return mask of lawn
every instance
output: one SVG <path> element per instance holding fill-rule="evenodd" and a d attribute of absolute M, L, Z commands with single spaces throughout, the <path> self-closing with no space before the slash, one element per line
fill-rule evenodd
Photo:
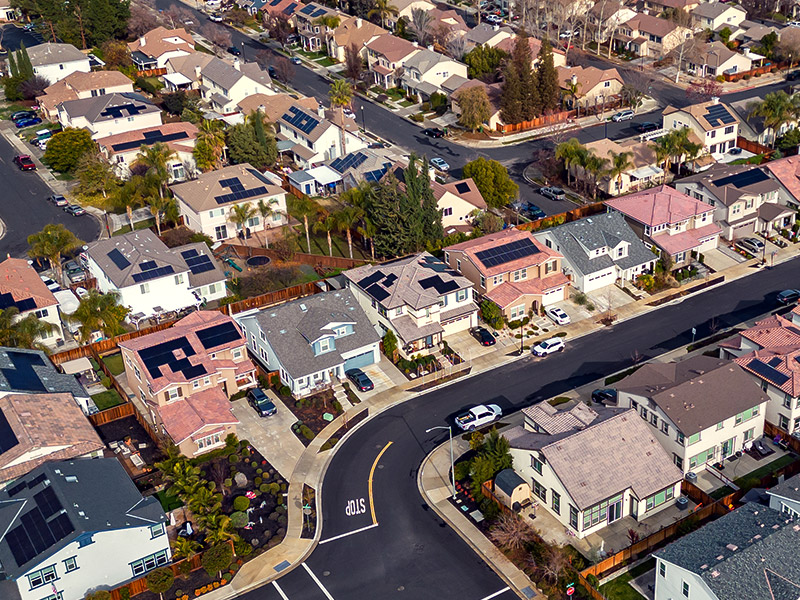
<path fill-rule="evenodd" d="M 638 577 L 655 568 L 655 559 L 651 558 L 640 565 L 630 570 L 626 573 L 599 587 L 600 592 L 605 595 L 608 600 L 642 600 L 643 596 L 628 584 L 630 581 Z"/>
<path fill-rule="evenodd" d="M 735 484 L 746 492 L 750 489 L 759 485 L 760 479 L 794 462 L 796 458 L 790 455 L 785 455 L 741 477 L 734 480 Z M 734 490 L 728 486 L 724 486 L 714 491 L 709 495 L 716 500 L 720 499 L 733 492 Z"/>
<path fill-rule="evenodd" d="M 153 495 L 159 500 L 162 508 L 165 512 L 169 512 L 183 506 L 183 502 L 176 496 L 168 496 L 165 490 L 162 490 Z"/>
<path fill-rule="evenodd" d="M 121 404 L 124 402 L 116 390 L 107 390 L 107 391 L 90 396 L 99 410 L 102 411 Z"/>
<path fill-rule="evenodd" d="M 406 99 L 405 99 L 400 102 L 401 107 L 407 107 L 413 106 L 418 103 L 417 102 Z"/>
<path fill-rule="evenodd" d="M 148 228 L 155 225 L 155 219 L 147 219 L 134 223 L 134 229 L 137 230 L 147 229 Z M 131 232 L 130 225 L 126 225 L 121 228 L 114 231 L 112 235 L 121 235 L 126 233 Z"/>
<path fill-rule="evenodd" d="M 111 372 L 115 376 L 119 375 L 124 372 L 124 366 L 123 359 L 121 353 L 115 353 L 107 356 L 102 359 L 104 363 Z"/>
<path fill-rule="evenodd" d="M 729 165 L 737 165 L 750 164 L 757 165 L 762 163 L 765 158 L 765 154 L 758 154 L 751 157 L 738 159 L 730 162 Z"/>
<path fill-rule="evenodd" d="M 12 103 L 7 105 L 0 107 L 0 118 L 5 119 L 9 119 L 10 115 L 16 112 L 27 110 L 31 110 L 31 107 L 16 103 Z"/>
<path fill-rule="evenodd" d="M 325 56 L 324 58 L 318 59 L 315 60 L 316 63 L 323 67 L 330 67 L 336 64 L 338 64 L 329 57 Z"/>
<path fill-rule="evenodd" d="M 327 237 L 325 233 L 311 234 L 311 254 L 329 255 L 329 250 L 327 241 Z M 333 256 L 349 258 L 349 250 L 346 238 L 338 233 L 332 233 L 332 238 Z M 297 245 L 296 252 L 307 253 L 306 238 L 299 227 L 298 230 Z M 353 257 L 357 259 L 370 260 L 369 254 L 364 252 L 358 244 L 354 242 L 353 247 Z"/>

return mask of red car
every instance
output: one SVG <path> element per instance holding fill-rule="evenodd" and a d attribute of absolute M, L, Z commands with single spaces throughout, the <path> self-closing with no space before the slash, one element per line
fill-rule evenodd
<path fill-rule="evenodd" d="M 29 171 L 36 170 L 36 166 L 29 155 L 18 155 L 14 157 L 13 162 L 17 165 L 20 170 L 25 171 Z"/>

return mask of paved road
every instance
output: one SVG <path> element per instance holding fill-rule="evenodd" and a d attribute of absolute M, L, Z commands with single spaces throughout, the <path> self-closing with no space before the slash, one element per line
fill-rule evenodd
<path fill-rule="evenodd" d="M 43 37 L 37 32 L 26 32 L 23 29 L 12 24 L 7 24 L 1 27 L 2 33 L 2 48 L 6 50 L 18 50 L 23 42 L 27 49 L 44 42 Z"/>

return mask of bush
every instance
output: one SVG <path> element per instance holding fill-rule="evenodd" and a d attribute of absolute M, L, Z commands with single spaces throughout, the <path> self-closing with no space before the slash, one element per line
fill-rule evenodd
<path fill-rule="evenodd" d="M 290 397 L 291 395 L 291 390 L 288 386 L 284 385 L 279 388 L 279 394 L 286 397 Z"/>
<path fill-rule="evenodd" d="M 308 440 L 310 440 L 314 439 L 315 435 L 313 431 L 307 426 L 303 424 L 300 428 L 300 434 Z"/>
<path fill-rule="evenodd" d="M 239 529 L 246 527 L 249 521 L 248 515 L 245 512 L 237 511 L 231 514 L 230 517 L 231 523 L 234 528 Z"/>
<path fill-rule="evenodd" d="M 409 119 L 415 122 L 419 123 L 423 122 L 425 118 L 424 114 L 420 113 L 409 115 Z"/>
<path fill-rule="evenodd" d="M 270 484 L 268 484 L 262 483 L 259 487 L 258 489 L 263 493 L 269 493 L 270 491 Z"/>
<path fill-rule="evenodd" d="M 725 82 L 725 79 L 723 75 L 719 75 L 716 77 L 716 81 L 721 83 Z"/>
<path fill-rule="evenodd" d="M 146 581 L 148 589 L 152 592 L 160 595 L 168 591 L 174 583 L 174 575 L 172 569 L 169 567 L 164 567 L 154 570 L 147 574 Z"/>
<path fill-rule="evenodd" d="M 228 460 L 231 465 L 235 464 L 239 462 L 239 457 L 237 454 L 233 453 L 234 454 L 229 455 Z"/>
<path fill-rule="evenodd" d="M 202 557 L 202 566 L 210 577 L 213 577 L 230 566 L 233 558 L 233 550 L 227 542 L 213 546 L 205 551 Z"/>
<path fill-rule="evenodd" d="M 121 600 L 130 600 L 131 596 L 129 587 L 124 587 L 120 589 L 120 596 Z"/>
<path fill-rule="evenodd" d="M 321 446 L 320 451 L 325 451 L 330 449 L 334 447 L 338 441 L 338 438 L 333 437 L 328 440 Z"/>
<path fill-rule="evenodd" d="M 238 540 L 234 542 L 234 551 L 237 556 L 243 557 L 252 554 L 253 550 L 253 546 L 249 543 L 242 541 Z M 224 574 L 223 577 L 224 580 Z"/>
<path fill-rule="evenodd" d="M 228 478 L 223 481 L 223 486 L 227 488 L 229 488 L 231 487 L 233 483 L 231 478 Z"/>
<path fill-rule="evenodd" d="M 503 324 L 503 317 L 502 312 L 498 305 L 490 300 L 484 300 L 480 306 L 481 316 L 482 320 L 495 329 L 501 329 Z"/>
<path fill-rule="evenodd" d="M 101 379 L 101 383 L 105 388 L 110 389 L 111 389 L 111 379 L 108 377 L 102 377 Z"/>
<path fill-rule="evenodd" d="M 342 412 L 343 410 L 341 403 L 338 400 L 334 399 L 332 403 L 332 406 L 336 412 Z"/>
<path fill-rule="evenodd" d="M 281 485 L 276 482 L 274 482 L 269 484 L 269 490 L 268 488 L 269 493 L 273 495 L 277 495 L 280 491 L 280 486 Z"/>
<path fill-rule="evenodd" d="M 250 499 L 245 496 L 237 496 L 233 501 L 233 507 L 235 511 L 246 511 L 250 506 Z"/>
<path fill-rule="evenodd" d="M 588 298 L 585 293 L 581 292 L 579 292 L 574 296 L 573 300 L 575 303 L 581 306 L 585 305 L 588 301 Z"/>
<path fill-rule="evenodd" d="M 135 86 L 139 88 L 143 91 L 152 95 L 156 95 L 160 88 L 155 84 L 142 77 L 137 77 L 135 81 Z"/>
<path fill-rule="evenodd" d="M 254 482 L 253 482 L 256 487 L 259 487 L 262 483 L 262 478 L 258 476 L 257 475 L 254 479 Z"/>
<path fill-rule="evenodd" d="M 459 481 L 463 480 L 468 478 L 470 473 L 471 465 L 470 461 L 462 461 L 455 464 L 455 479 Z"/>

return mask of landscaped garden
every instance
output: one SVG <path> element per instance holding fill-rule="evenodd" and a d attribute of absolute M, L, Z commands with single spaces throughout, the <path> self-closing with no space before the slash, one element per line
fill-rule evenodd
<path fill-rule="evenodd" d="M 290 389 L 286 386 L 281 386 L 273 389 L 283 403 L 293 414 L 298 420 L 292 425 L 292 430 L 301 442 L 306 446 L 332 421 L 343 412 L 342 406 L 335 398 L 332 389 L 327 389 L 308 397 L 296 399 L 291 395 Z"/>

